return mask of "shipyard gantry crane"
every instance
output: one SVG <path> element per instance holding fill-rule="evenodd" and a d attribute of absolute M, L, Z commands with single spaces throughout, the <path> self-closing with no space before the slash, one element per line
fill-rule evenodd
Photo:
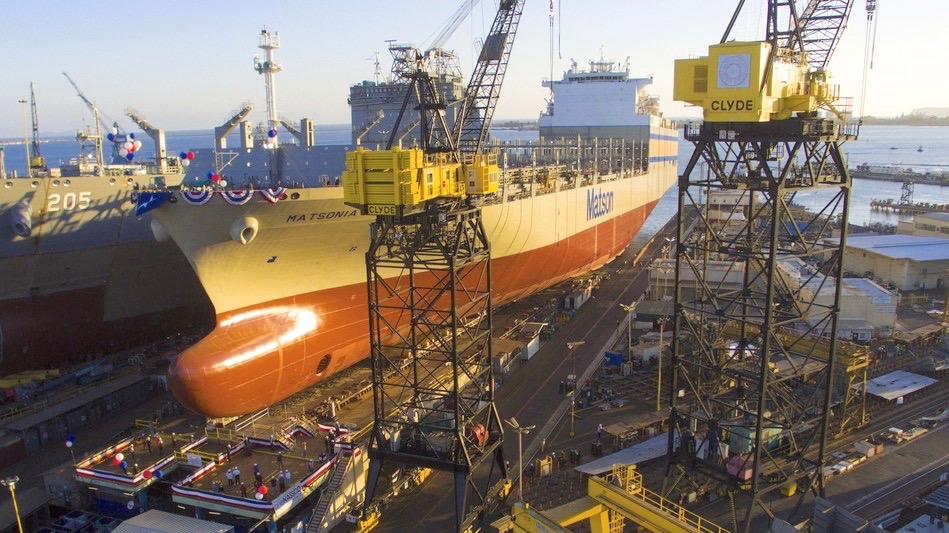
<path fill-rule="evenodd" d="M 377 217 L 370 229 L 370 243 L 366 258 L 368 285 L 374 421 L 369 443 L 370 464 L 365 505 L 369 509 L 385 463 L 394 463 L 451 472 L 454 477 L 454 529 L 463 531 L 509 490 L 510 483 L 503 455 L 503 430 L 494 400 L 491 337 L 490 245 L 481 217 L 479 197 L 498 191 L 500 173 L 495 156 L 481 153 L 483 146 L 472 143 L 466 152 L 459 151 L 459 130 L 450 132 L 444 117 L 446 106 L 420 53 L 408 58 L 414 67 L 406 73 L 408 93 L 395 126 L 401 121 L 410 102 L 419 102 L 421 148 L 405 149 L 393 144 L 396 127 L 387 150 L 373 151 L 360 147 L 347 155 L 347 169 L 343 174 L 344 202 Z M 479 96 L 486 93 L 496 100 L 502 81 L 503 75 L 525 0 L 502 0 L 464 98 L 479 102 L 464 108 L 486 111 L 468 120 L 469 128 L 478 122 L 477 139 L 485 139 L 494 102 Z"/>
<path fill-rule="evenodd" d="M 729 41 L 731 31 L 744 2 L 740 2 L 720 43 L 709 47 L 707 56 L 676 61 L 674 99 L 703 107 L 704 121 L 700 126 L 687 125 L 684 136 L 696 146 L 679 180 L 675 270 L 675 313 L 671 385 L 668 399 L 671 410 L 664 495 L 671 498 L 693 492 L 716 491 L 737 499 L 745 514 L 740 528 L 737 508 L 733 518 L 735 529 L 751 530 L 756 506 L 774 520 L 768 501 L 776 492 L 823 495 L 828 432 L 863 422 L 862 393 L 854 393 L 853 383 L 866 378 L 867 350 L 837 340 L 851 181 L 840 144 L 857 137 L 858 127 L 848 122 L 850 105 L 828 81 L 824 66 L 840 36 L 849 8 L 838 8 L 834 17 L 819 16 L 816 6 L 800 21 L 792 0 L 768 0 L 766 38 L 762 41 Z M 807 212 L 790 203 L 796 190 L 833 190 L 825 204 Z M 708 196 L 725 193 L 739 196 L 729 212 L 710 214 Z M 686 234 L 687 222 L 697 216 L 699 228 Z M 743 278 L 738 287 L 725 282 L 731 275 Z M 817 33 L 832 36 L 818 44 Z M 796 515 L 802 499 L 786 518 Z"/>

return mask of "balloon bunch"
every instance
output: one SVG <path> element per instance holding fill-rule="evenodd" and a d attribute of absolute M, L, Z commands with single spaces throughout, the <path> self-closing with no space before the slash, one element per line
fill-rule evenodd
<path fill-rule="evenodd" d="M 223 179 L 221 175 L 215 172 L 208 171 L 207 176 L 208 180 L 215 184 L 219 185 L 222 187 L 227 187 L 227 181 Z"/>
<path fill-rule="evenodd" d="M 184 151 L 179 153 L 179 158 L 183 167 L 188 167 L 191 163 L 195 156 L 194 151 L 190 151 L 184 152 Z"/>
<path fill-rule="evenodd" d="M 262 500 L 267 493 L 268 493 L 268 489 L 266 485 L 260 485 L 257 489 L 255 496 L 256 500 Z"/>
<path fill-rule="evenodd" d="M 135 133 L 129 133 L 124 141 L 122 137 L 118 133 L 117 128 L 113 128 L 113 131 L 106 136 L 108 140 L 120 146 L 118 152 L 121 157 L 125 157 L 130 162 L 134 160 L 135 154 L 141 148 L 142 144 L 140 140 L 135 140 Z"/>

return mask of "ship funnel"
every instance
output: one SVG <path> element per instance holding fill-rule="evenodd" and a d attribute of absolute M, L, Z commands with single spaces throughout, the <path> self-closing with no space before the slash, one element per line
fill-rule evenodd
<path fill-rule="evenodd" d="M 230 227 L 230 237 L 236 242 L 246 245 L 253 241 L 258 232 L 259 226 L 257 219 L 252 217 L 244 217 L 234 221 Z"/>
<path fill-rule="evenodd" d="M 150 222 L 150 228 L 152 232 L 154 239 L 158 242 L 164 242 L 169 241 L 171 237 L 169 233 L 165 227 L 156 219 L 152 218 Z"/>
<path fill-rule="evenodd" d="M 32 231 L 32 209 L 29 203 L 25 200 L 21 200 L 12 206 L 8 211 L 10 227 L 15 235 L 25 238 L 30 236 Z"/>

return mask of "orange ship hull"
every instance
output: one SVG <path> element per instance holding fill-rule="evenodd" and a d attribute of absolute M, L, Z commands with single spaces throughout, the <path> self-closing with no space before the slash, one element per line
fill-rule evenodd
<path fill-rule="evenodd" d="M 369 348 L 366 284 L 361 283 L 273 300 L 256 306 L 219 314 L 217 327 L 199 343 L 182 353 L 170 369 L 170 380 L 175 397 L 190 409 L 215 417 L 241 415 L 273 404 L 304 388 L 313 385 L 367 357 Z M 497 305 L 537 291 L 574 276 L 599 268 L 620 254 L 638 231 L 655 205 L 654 201 L 554 244 L 515 255 L 492 259 L 493 301 Z"/>

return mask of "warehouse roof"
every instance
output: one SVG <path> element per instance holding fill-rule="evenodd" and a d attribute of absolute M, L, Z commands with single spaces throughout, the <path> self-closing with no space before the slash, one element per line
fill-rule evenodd
<path fill-rule="evenodd" d="M 856 249 L 874 253 L 893 259 L 908 259 L 920 261 L 949 260 L 949 239 L 945 238 L 897 234 L 889 235 L 851 236 L 847 241 L 847 248 Z"/>

